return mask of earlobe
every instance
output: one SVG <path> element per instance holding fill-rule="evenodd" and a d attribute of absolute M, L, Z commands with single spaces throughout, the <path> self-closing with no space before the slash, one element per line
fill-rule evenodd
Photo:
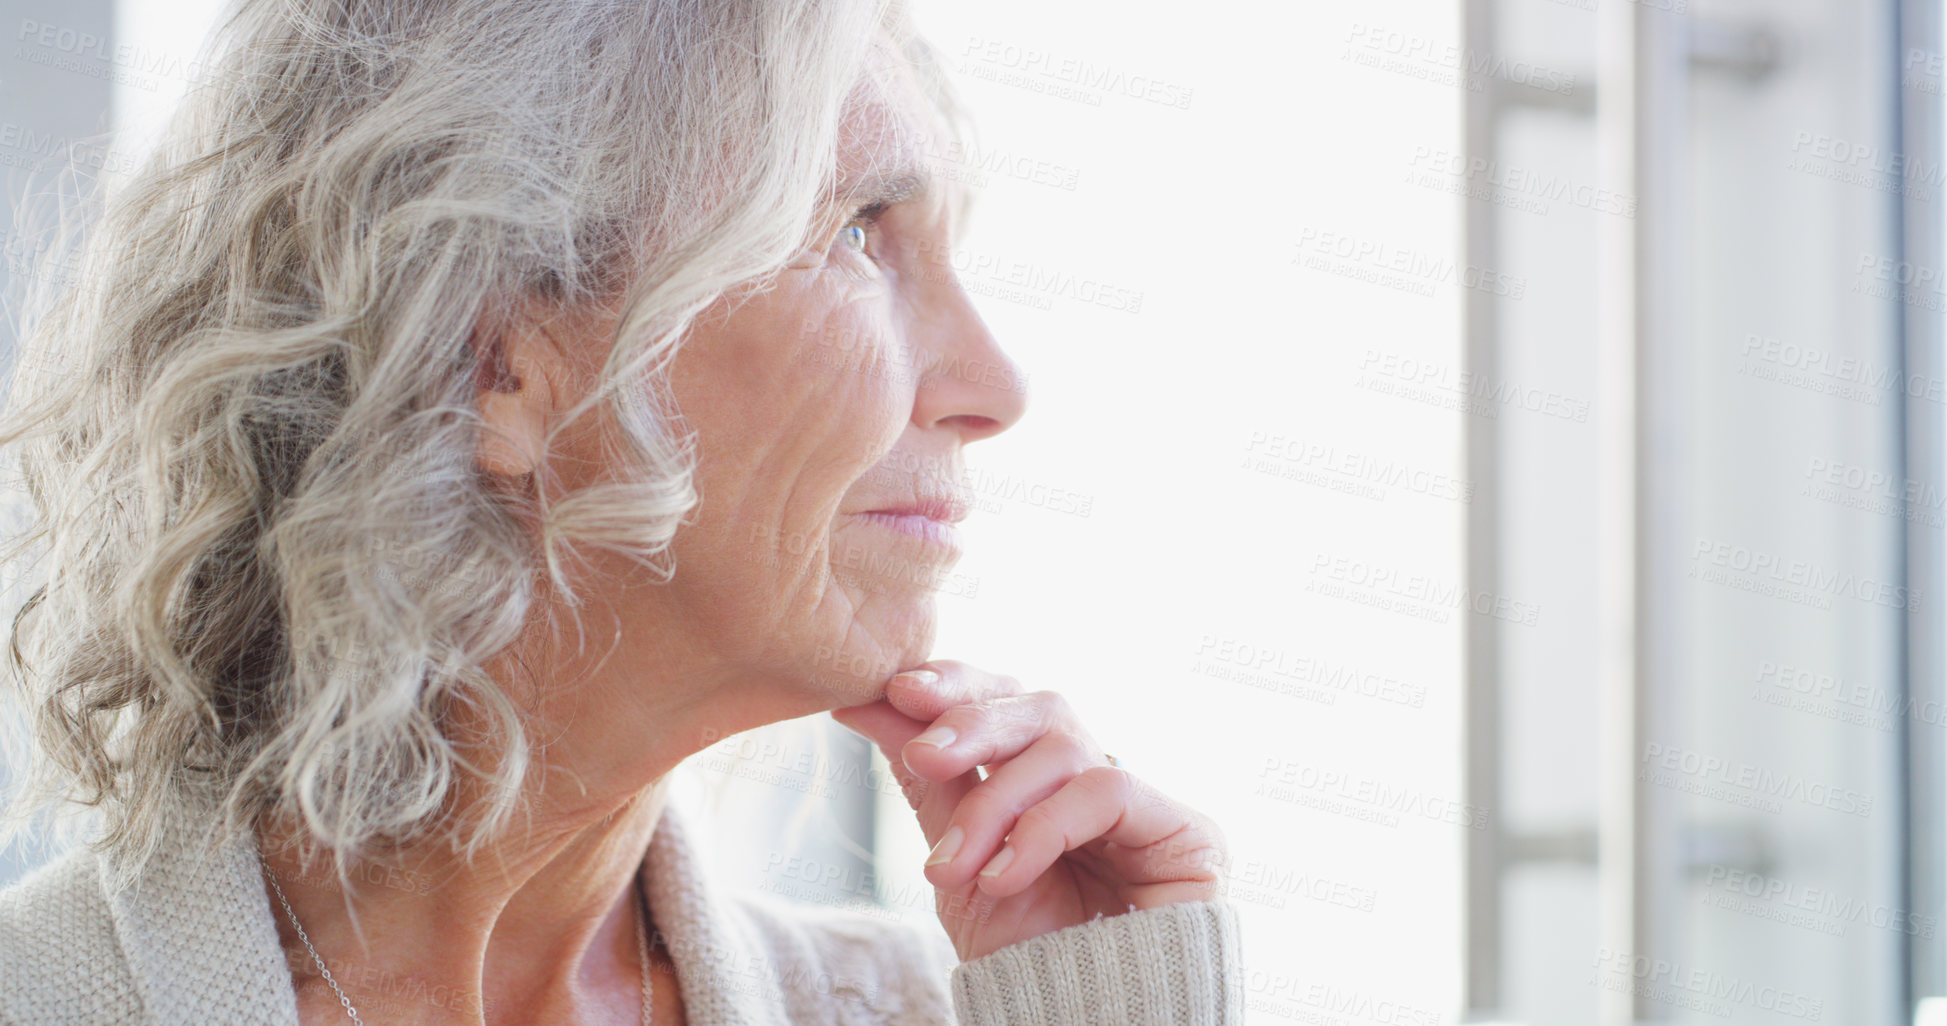
<path fill-rule="evenodd" d="M 477 391 L 481 425 L 477 449 L 477 461 L 483 470 L 503 477 L 517 478 L 535 471 L 543 463 L 548 424 L 552 409 L 552 396 L 547 375 L 523 340 L 509 339 L 507 375 Z"/>
<path fill-rule="evenodd" d="M 483 397 L 481 413 L 483 421 L 478 444 L 478 462 L 482 469 L 499 476 L 511 478 L 523 476 L 533 471 L 538 463 L 537 455 L 525 436 L 509 433 L 507 425 L 520 419 L 520 411 L 514 408 L 513 395 L 505 393 L 490 393 Z"/>

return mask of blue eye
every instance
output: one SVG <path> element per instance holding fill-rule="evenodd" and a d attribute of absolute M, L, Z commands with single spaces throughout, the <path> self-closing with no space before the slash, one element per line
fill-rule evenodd
<path fill-rule="evenodd" d="M 841 245 L 861 252 L 866 248 L 867 236 L 866 230 L 863 226 L 856 224 L 850 224 L 840 229 L 838 240 Z"/>

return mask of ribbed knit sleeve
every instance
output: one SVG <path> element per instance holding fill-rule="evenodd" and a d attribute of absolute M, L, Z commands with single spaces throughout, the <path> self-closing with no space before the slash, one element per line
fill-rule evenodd
<path fill-rule="evenodd" d="M 957 965 L 951 972 L 952 995 L 958 1026 L 1237 1026 L 1243 1022 L 1242 995 L 1238 986 L 1240 941 L 1234 909 L 1222 900 L 1173 904 L 1101 918 L 1038 936 Z"/>

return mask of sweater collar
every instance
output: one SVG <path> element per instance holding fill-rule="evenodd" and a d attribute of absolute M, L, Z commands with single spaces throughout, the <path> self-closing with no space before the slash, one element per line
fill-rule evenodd
<path fill-rule="evenodd" d="M 171 819 L 165 840 L 131 887 L 106 894 L 115 931 L 149 1018 L 157 1023 L 250 1022 L 276 1026 L 299 1026 L 295 993 L 253 841 L 248 836 L 220 846 L 211 843 L 215 808 L 207 804 Z M 656 942 L 672 959 L 683 991 L 686 1019 L 693 1026 L 728 1026 L 779 1021 L 761 949 L 726 927 L 719 896 L 694 848 L 689 825 L 673 800 L 665 808 L 639 872 L 649 895 Z M 359 997 L 348 986 L 347 995 L 355 1006 Z"/>
<path fill-rule="evenodd" d="M 691 825 L 673 797 L 661 816 L 641 871 L 650 902 L 657 943 L 673 960 L 683 993 L 685 1018 L 693 1026 L 742 1026 L 783 1021 L 781 998 L 776 995 L 772 974 L 756 938 L 744 937 L 729 927 L 728 906 L 710 878 L 694 846 Z"/>
<path fill-rule="evenodd" d="M 248 836 L 219 847 L 211 841 L 217 820 L 214 802 L 203 801 L 170 817 L 163 840 L 129 888 L 108 890 L 107 899 L 114 928 L 149 1021 L 160 1023 L 217 1022 L 262 1022 L 272 1026 L 299 1026 L 291 975 L 279 942 L 254 843 Z"/>

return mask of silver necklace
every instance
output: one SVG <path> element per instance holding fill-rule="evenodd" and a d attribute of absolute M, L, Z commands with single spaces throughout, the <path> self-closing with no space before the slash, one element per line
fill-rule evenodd
<path fill-rule="evenodd" d="M 259 849 L 260 864 L 294 929 L 326 982 L 337 996 L 351 1021 L 359 1026 L 364 1026 L 355 1007 L 328 969 L 295 915 L 274 873 L 263 858 Z M 647 925 L 649 917 L 646 895 L 642 890 L 638 872 L 635 889 L 638 909 L 636 920 L 637 945 L 642 984 L 642 1026 L 653 1026 L 653 977 L 650 964 Z"/>

